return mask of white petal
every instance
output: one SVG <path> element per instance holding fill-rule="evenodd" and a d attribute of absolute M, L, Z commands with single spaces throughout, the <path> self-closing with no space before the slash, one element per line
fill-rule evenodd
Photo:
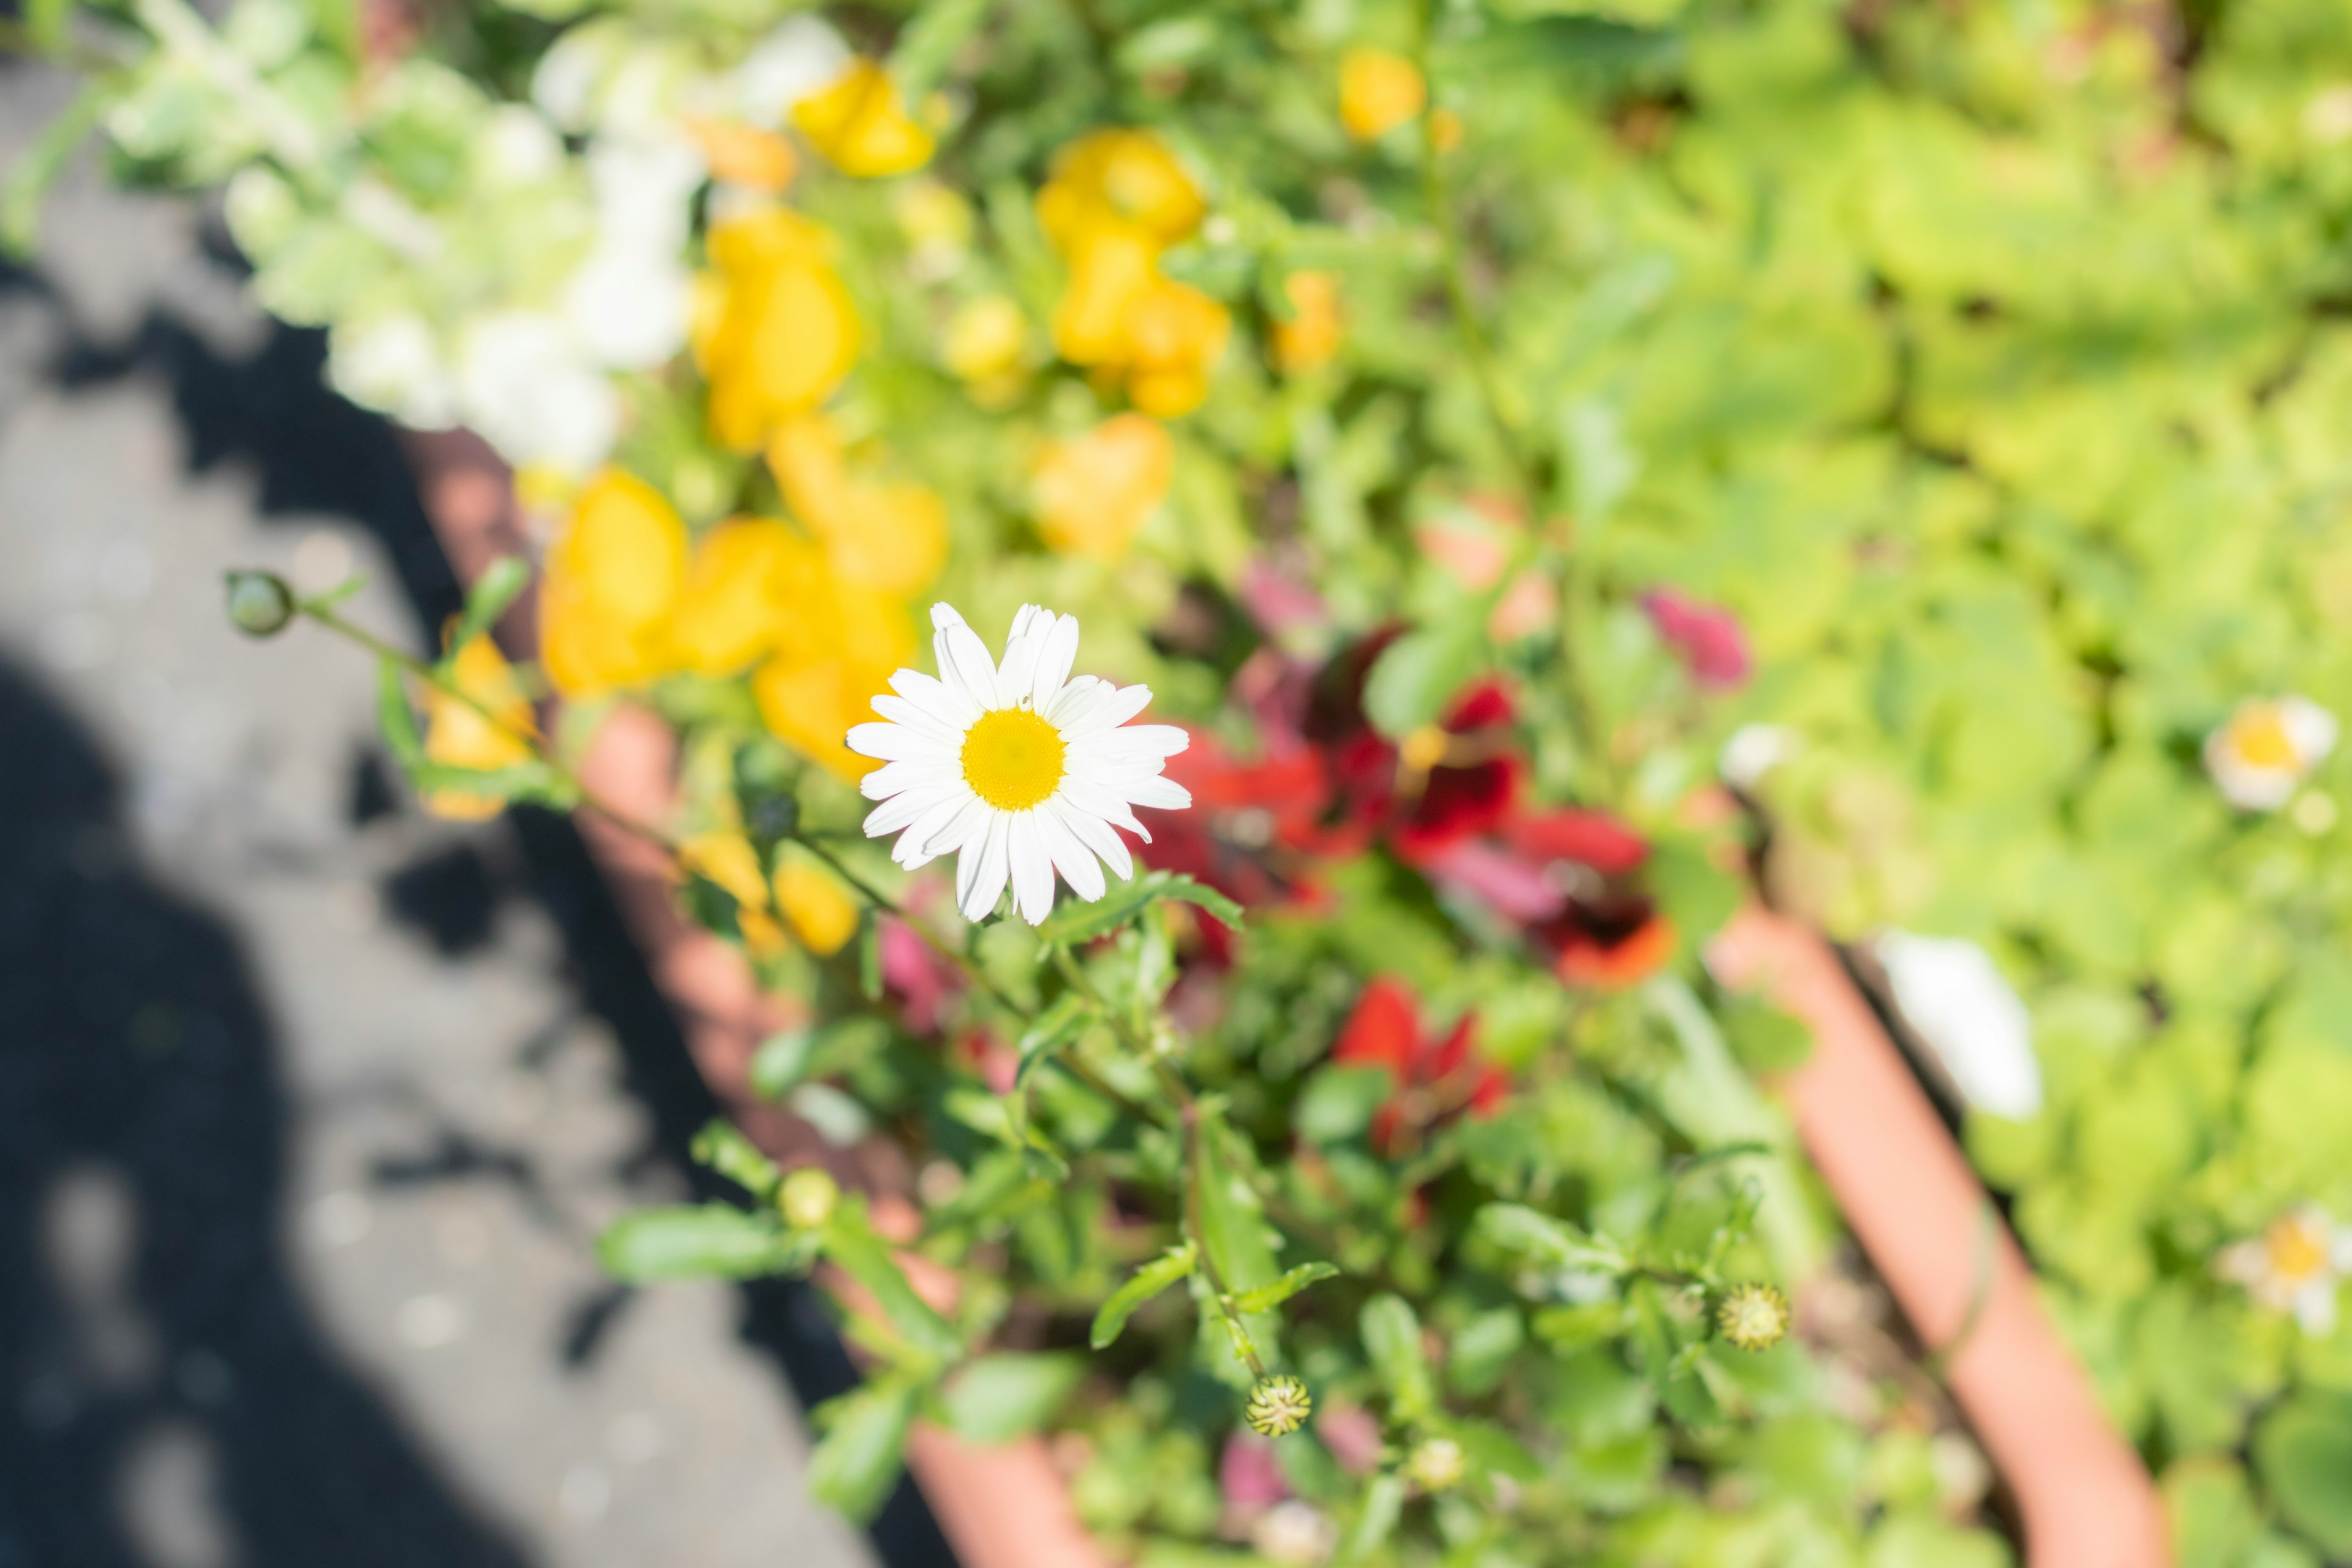
<path fill-rule="evenodd" d="M 1192 805 L 1192 798 L 1188 791 L 1173 781 L 1156 776 L 1136 782 L 1123 788 L 1128 799 L 1136 805 L 1164 809 L 1184 809 Z"/>
<path fill-rule="evenodd" d="M 1030 816 L 1036 826 L 1044 847 L 1055 868 L 1074 892 L 1087 901 L 1098 900 L 1107 889 L 1100 863 L 1071 832 L 1048 803 L 1048 806 L 1031 812 Z"/>
<path fill-rule="evenodd" d="M 1125 843 L 1103 818 L 1086 812 L 1059 795 L 1044 808 L 1052 813 L 1082 845 L 1108 864 L 1123 881 L 1133 877 L 1133 863 Z"/>
<path fill-rule="evenodd" d="M 1137 685 L 1116 689 L 1116 696 L 1098 709 L 1090 709 L 1084 716 L 1075 715 L 1056 721 L 1066 737 L 1073 739 L 1123 724 L 1142 711 L 1150 704 L 1152 693 L 1148 686 Z"/>
<path fill-rule="evenodd" d="M 940 679 L 912 669 L 901 668 L 890 676 L 890 684 L 900 696 L 959 734 L 980 717 L 982 710 L 955 689 Z"/>
<path fill-rule="evenodd" d="M 952 757 L 926 756 L 892 762 L 865 775 L 860 784 L 860 792 L 869 800 L 885 800 L 908 789 L 961 780 L 961 774 Z"/>
<path fill-rule="evenodd" d="M 967 920 L 976 921 L 985 917 L 995 906 L 1007 880 L 1007 837 L 1010 820 L 1003 812 L 992 812 L 983 836 L 976 845 L 969 844 L 959 853 L 958 876 L 958 905 Z"/>
<path fill-rule="evenodd" d="M 1116 693 L 1117 688 L 1097 677 L 1081 675 L 1071 679 L 1039 710 L 1051 721 L 1065 728 L 1075 721 L 1082 721 L 1096 702 L 1108 702 Z"/>
<path fill-rule="evenodd" d="M 940 785 L 908 789 L 874 809 L 866 819 L 864 829 L 866 837 L 882 837 L 905 828 L 942 804 L 961 802 L 965 793 L 956 786 Z"/>
<path fill-rule="evenodd" d="M 1008 851 L 1010 874 L 1020 914 L 1031 926 L 1040 924 L 1053 908 L 1055 881 L 1052 863 L 1043 841 L 1035 812 L 1030 811 L 1009 814 L 1010 826 Z"/>
<path fill-rule="evenodd" d="M 1075 616 L 1063 615 L 1034 638 L 1042 647 L 1030 688 L 1033 708 L 1042 712 L 1067 681 L 1076 654 L 1080 629 Z"/>
<path fill-rule="evenodd" d="M 886 694 L 872 698 L 872 707 L 887 720 L 945 747 L 960 747 L 965 729 L 954 726 L 949 719 L 930 713 L 917 703 L 899 697 Z"/>
<path fill-rule="evenodd" d="M 977 635 L 959 618 L 939 629 L 935 636 L 935 650 L 942 679 L 958 688 L 983 710 L 1003 706 L 998 694 L 995 666 Z"/>
<path fill-rule="evenodd" d="M 2293 1314 L 2306 1334 L 2314 1338 L 2332 1337 L 2337 1320 L 2336 1281 L 2332 1275 L 2324 1275 L 2297 1288 L 2292 1304 Z"/>
<path fill-rule="evenodd" d="M 998 672 L 998 689 L 1003 700 L 1009 704 L 1016 703 L 1029 695 L 1042 646 L 1042 637 L 1028 626 L 1034 613 L 1041 617 L 1044 613 L 1029 606 L 1024 608 L 1006 646 L 1005 655 Z"/>
<path fill-rule="evenodd" d="M 929 830 L 920 850 L 927 858 L 959 852 L 974 843 L 985 832 L 993 809 L 976 795 L 967 796 L 957 813 L 941 825 Z"/>
<path fill-rule="evenodd" d="M 908 870 L 918 869 L 943 852 L 932 847 L 940 829 L 972 804 L 983 804 L 961 789 L 950 791 L 910 825 L 893 848 L 892 860 Z"/>
<path fill-rule="evenodd" d="M 1118 795 L 1085 780 L 1066 777 L 1060 787 L 1060 794 L 1073 808 L 1134 833 L 1147 844 L 1152 842 L 1151 835 L 1134 816 L 1125 801 Z"/>
<path fill-rule="evenodd" d="M 852 751 L 868 758 L 887 762 L 900 761 L 929 753 L 944 753 L 941 744 L 910 727 L 893 722 L 866 722 L 850 727 L 844 742 Z"/>

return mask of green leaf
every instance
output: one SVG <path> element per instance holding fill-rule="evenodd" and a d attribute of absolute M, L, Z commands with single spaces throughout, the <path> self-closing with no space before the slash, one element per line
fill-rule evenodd
<path fill-rule="evenodd" d="M 405 689 L 404 669 L 392 658 L 380 658 L 378 663 L 378 719 L 380 730 L 395 760 L 411 777 L 429 767 Z"/>
<path fill-rule="evenodd" d="M 1082 993 L 1065 992 L 1023 1032 L 1016 1044 L 1019 1064 L 1016 1071 L 1015 1090 L 1024 1083 L 1034 1068 L 1045 1062 L 1079 1037 L 1094 1017 L 1093 1010 Z"/>
<path fill-rule="evenodd" d="M 1090 1346 L 1097 1351 L 1107 1348 L 1118 1338 L 1132 1313 L 1141 1305 L 1168 1288 L 1189 1277 L 1196 1268 L 1197 1255 L 1193 1245 L 1188 1241 L 1141 1267 L 1104 1302 L 1094 1320 L 1089 1335 Z"/>
<path fill-rule="evenodd" d="M 1038 936 L 1046 946 L 1076 947 L 1109 934 L 1155 903 L 1164 900 L 1179 900 L 1199 906 L 1229 926 L 1239 927 L 1244 919 L 1241 908 L 1226 896 L 1186 876 L 1162 871 L 1150 871 L 1125 881 L 1112 881 L 1102 899 L 1089 904 L 1073 900 L 1064 902 L 1037 930 Z"/>
<path fill-rule="evenodd" d="M 1085 1374 L 1086 1362 L 1076 1354 L 1003 1352 L 979 1356 L 967 1363 L 946 1385 L 942 1402 L 946 1426 L 969 1441 L 988 1445 L 1002 1444 L 1043 1429 Z"/>
<path fill-rule="evenodd" d="M 1301 1137 L 1318 1145 L 1338 1142 L 1362 1133 L 1377 1111 L 1396 1091 L 1395 1080 L 1384 1068 L 1325 1065 L 1309 1077 L 1294 1107 L 1294 1126 Z"/>
<path fill-rule="evenodd" d="M 775 1164 L 732 1123 L 716 1118 L 705 1125 L 691 1142 L 690 1152 L 692 1159 L 741 1187 L 763 1204 L 772 1200 L 783 1178 Z"/>
<path fill-rule="evenodd" d="M 1525 1343 L 1525 1331 L 1519 1310 L 1506 1305 L 1472 1318 L 1454 1338 L 1447 1361 L 1448 1382 L 1458 1392 L 1471 1397 L 1481 1396 L 1497 1386 L 1510 1361 Z"/>
<path fill-rule="evenodd" d="M 901 29 L 887 67 L 899 89 L 910 102 L 919 103 L 946 73 L 955 55 L 985 17 L 991 0 L 929 0 Z"/>
<path fill-rule="evenodd" d="M 2266 1415 L 2255 1432 L 2252 1447 L 2256 1469 L 2283 1519 L 2333 1557 L 2352 1556 L 2352 1396 L 2305 1389 Z"/>
<path fill-rule="evenodd" d="M 1422 1340 L 1421 1326 L 1411 1306 L 1397 1295 L 1383 1292 L 1366 1302 L 1360 1316 L 1360 1327 L 1367 1355 L 1391 1396 L 1392 1418 L 1399 1423 L 1411 1423 L 1428 1414 L 1434 1405 L 1433 1381 Z"/>
<path fill-rule="evenodd" d="M 860 995 L 869 1003 L 878 1003 L 884 994 L 884 981 L 879 926 L 877 911 L 870 907 L 861 911 L 856 937 Z"/>
<path fill-rule="evenodd" d="M 450 638 L 446 651 L 453 655 L 487 633 L 530 583 L 530 566 L 520 557 L 506 556 L 495 560 L 476 582 L 467 595 L 461 617 Z"/>
<path fill-rule="evenodd" d="M 1317 1261 L 1296 1266 L 1268 1285 L 1235 1293 L 1233 1299 L 1234 1309 L 1245 1315 L 1272 1310 L 1316 1282 L 1339 1276 L 1343 1271 L 1329 1262 Z"/>
<path fill-rule="evenodd" d="M 952 1362 L 961 1355 L 965 1345 L 954 1328 L 916 1293 L 887 1246 L 872 1229 L 861 1205 L 843 1202 L 824 1229 L 825 1255 L 869 1294 L 897 1333 L 916 1355 L 938 1363 Z"/>
<path fill-rule="evenodd" d="M 1253 1178 L 1256 1166 L 1249 1149 L 1226 1125 L 1223 1105 L 1215 1100 L 1202 1100 L 1198 1107 L 1200 1164 L 1194 1174 L 1199 1200 L 1200 1244 L 1226 1289 L 1243 1293 L 1272 1283 L 1280 1272 Z M 1246 1314 L 1237 1326 L 1257 1344 L 1262 1354 L 1270 1354 L 1280 1321 L 1265 1314 Z M 1239 1382 L 1248 1376 L 1244 1358 L 1237 1356 L 1221 1371 Z"/>
<path fill-rule="evenodd" d="M 1340 1548 L 1338 1559 L 1342 1562 L 1357 1562 L 1378 1548 L 1392 1534 L 1401 1517 L 1406 1489 L 1402 1476 L 1389 1470 L 1377 1475 L 1366 1485 L 1361 1509 Z"/>
<path fill-rule="evenodd" d="M 918 1389 L 901 1380 L 870 1384 L 818 1406 L 811 1415 L 824 1433 L 811 1457 L 807 1476 L 811 1494 L 847 1516 L 861 1522 L 872 1516 L 887 1498 L 901 1468 L 904 1443 L 916 1409 Z"/>
<path fill-rule="evenodd" d="M 539 804 L 559 810 L 569 810 L 580 804 L 581 794 L 574 783 L 552 766 L 537 761 L 494 770 L 477 770 L 431 763 L 411 770 L 412 784 L 421 791 L 462 793 L 488 796 L 509 803 Z"/>
<path fill-rule="evenodd" d="M 1473 1221 L 1477 1233 L 1500 1247 L 1557 1267 L 1622 1272 L 1630 1265 L 1622 1253 L 1612 1245 L 1591 1238 L 1569 1223 L 1517 1204 L 1487 1204 L 1478 1210 Z"/>
<path fill-rule="evenodd" d="M 37 237 L 40 209 L 77 148 L 100 123 L 113 95 L 95 84 L 85 88 L 64 110 L 47 122 L 8 170 L 5 187 L 0 187 L 0 251 L 21 259 L 29 256 Z"/>
<path fill-rule="evenodd" d="M 1483 616 L 1464 615 L 1452 617 L 1438 626 L 1415 629 L 1402 636 L 1381 651 L 1367 676 L 1363 699 L 1364 711 L 1382 735 L 1398 742 L 1437 721 L 1454 697 L 1481 671 L 1486 660 Z"/>
<path fill-rule="evenodd" d="M 797 1028 L 782 1031 L 763 1042 L 752 1057 L 749 1075 L 753 1092 L 764 1100 L 780 1100 L 803 1082 L 830 1076 L 888 1048 L 892 1030 L 884 1020 L 866 1015 L 841 1018 L 815 1029 Z"/>
<path fill-rule="evenodd" d="M 625 1216 L 607 1229 L 596 1247 L 603 1266 L 616 1278 L 632 1283 L 695 1278 L 749 1279 L 793 1270 L 813 1261 L 814 1247 L 807 1239 L 788 1235 L 776 1219 L 720 1204 L 648 1210 Z"/>

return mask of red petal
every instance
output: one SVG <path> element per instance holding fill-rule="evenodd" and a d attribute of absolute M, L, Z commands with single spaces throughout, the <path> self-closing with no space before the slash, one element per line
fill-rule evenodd
<path fill-rule="evenodd" d="M 1344 1026 L 1330 1058 L 1342 1065 L 1377 1066 L 1388 1070 L 1401 1085 L 1404 1081 L 1420 1039 L 1414 995 L 1401 981 L 1383 975 L 1370 982 Z"/>
<path fill-rule="evenodd" d="M 1585 865 L 1605 876 L 1621 875 L 1638 868 L 1647 857 L 1648 847 L 1642 837 L 1606 812 L 1569 807 L 1528 814 L 1508 824 L 1503 831 L 1507 841 L 1520 854 L 1537 861 L 1568 860 Z"/>

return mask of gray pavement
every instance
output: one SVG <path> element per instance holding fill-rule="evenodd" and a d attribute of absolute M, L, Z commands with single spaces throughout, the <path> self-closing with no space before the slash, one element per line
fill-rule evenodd
<path fill-rule="evenodd" d="M 33 268 L 0 275 L 0 1568 L 315 1568 L 370 1564 L 850 1568 L 939 1561 L 928 1522 L 904 1496 L 871 1543 L 808 1500 L 800 1478 L 808 1446 L 791 1382 L 821 1394 L 847 1374 L 803 1295 L 772 1288 L 617 1291 L 596 1270 L 589 1244 L 613 1215 L 689 1190 L 678 1152 L 709 1106 L 569 827 L 549 817 L 463 826 L 425 818 L 376 761 L 369 666 L 314 635 L 252 645 L 226 631 L 217 607 L 224 566 L 265 563 L 317 586 L 356 566 L 373 580 L 352 613 L 411 642 L 453 602 L 388 431 L 318 388 L 316 342 L 257 317 L 194 201 L 108 194 L 86 173 L 58 197 Z M 0 66 L 0 163 L 61 98 L 50 78 Z"/>

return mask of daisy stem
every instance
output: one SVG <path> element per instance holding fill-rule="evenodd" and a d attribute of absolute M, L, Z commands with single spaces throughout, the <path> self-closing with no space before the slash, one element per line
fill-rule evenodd
<path fill-rule="evenodd" d="M 1267 1373 L 1255 1346 L 1231 1304 L 1229 1289 L 1218 1269 L 1211 1248 L 1206 1245 L 1202 1215 L 1204 1204 L 1202 1189 L 1207 1168 L 1202 1145 L 1200 1108 L 1188 1095 L 1182 1115 L 1186 1170 L 1184 1173 L 1183 1226 L 1187 1240 L 1192 1244 L 1210 1289 L 1212 1304 L 1225 1325 L 1234 1346 L 1257 1379 L 1265 1378 Z"/>
<path fill-rule="evenodd" d="M 1066 981 L 1103 1014 L 1119 1040 L 1151 1067 L 1162 1088 L 1188 1118 L 1192 1113 L 1195 1100 L 1190 1089 L 1160 1053 L 1151 1048 L 1150 1042 L 1139 1037 L 1125 1017 L 1108 1003 L 1066 948 L 1055 949 L 1055 964 Z"/>
<path fill-rule="evenodd" d="M 502 734 L 529 749 L 536 759 L 564 780 L 583 808 L 590 810 L 627 832 L 653 843 L 676 857 L 681 847 L 669 834 L 607 803 L 591 790 L 566 762 L 556 754 L 536 731 L 520 728 L 460 687 L 439 668 L 388 642 L 342 616 L 326 603 L 299 598 L 294 601 L 297 613 L 359 647 L 390 662 L 440 694 L 466 707 Z"/>

